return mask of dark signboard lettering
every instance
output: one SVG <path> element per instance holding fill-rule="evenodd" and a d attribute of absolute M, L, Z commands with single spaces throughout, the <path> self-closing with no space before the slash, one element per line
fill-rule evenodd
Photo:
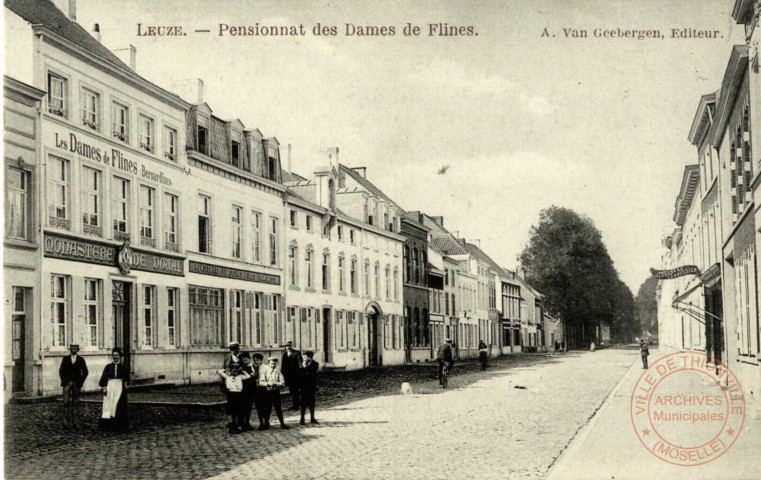
<path fill-rule="evenodd" d="M 694 265 L 686 265 L 667 270 L 658 270 L 651 268 L 650 271 L 653 277 L 657 279 L 672 279 L 687 275 L 701 275 L 700 269 Z"/>
<path fill-rule="evenodd" d="M 280 276 L 252 271 L 238 269 L 198 262 L 190 261 L 188 268 L 189 273 L 196 273 L 220 277 L 274 285 L 280 285 Z"/>
<path fill-rule="evenodd" d="M 170 256 L 161 255 L 132 248 L 120 248 L 104 243 L 54 234 L 46 233 L 44 240 L 44 256 L 49 257 L 101 265 L 118 267 L 124 272 L 129 272 L 129 269 L 159 273 L 178 276 L 184 276 L 184 259 Z"/>

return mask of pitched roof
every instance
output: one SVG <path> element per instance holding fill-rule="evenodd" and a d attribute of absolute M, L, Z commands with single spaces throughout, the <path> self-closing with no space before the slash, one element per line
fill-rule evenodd
<path fill-rule="evenodd" d="M 349 176 L 362 186 L 369 192 L 374 195 L 381 198 L 391 204 L 404 213 L 404 210 L 371 182 L 357 172 L 342 164 L 339 164 L 340 168 L 340 172 Z"/>
<path fill-rule="evenodd" d="M 5 6 L 31 24 L 39 24 L 45 27 L 64 38 L 109 62 L 120 67 L 129 69 L 129 67 L 107 48 L 90 35 L 85 29 L 76 22 L 71 20 L 49 0 L 4 0 Z"/>
<path fill-rule="evenodd" d="M 293 172 L 289 172 L 284 169 L 281 169 L 281 177 L 283 182 L 299 182 L 308 181 L 308 179 L 297 174 Z"/>
<path fill-rule="evenodd" d="M 467 251 L 478 259 L 490 265 L 491 268 L 495 270 L 498 275 L 507 275 L 503 268 L 501 267 L 482 250 L 477 246 L 466 241 L 464 246 Z"/>
<path fill-rule="evenodd" d="M 463 247 L 455 238 L 448 234 L 444 235 L 434 234 L 431 238 L 429 245 L 437 252 L 447 255 L 467 255 L 468 253 Z"/>

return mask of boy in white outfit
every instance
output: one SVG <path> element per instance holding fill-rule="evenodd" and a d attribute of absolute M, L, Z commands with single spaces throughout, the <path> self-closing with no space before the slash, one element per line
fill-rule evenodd
<path fill-rule="evenodd" d="M 232 363 L 228 370 L 220 370 L 217 372 L 225 381 L 225 386 L 228 391 L 227 400 L 228 402 L 227 409 L 231 416 L 231 422 L 229 425 L 229 434 L 235 434 L 242 433 L 243 429 L 244 416 L 242 411 L 243 397 L 243 380 L 250 378 L 249 374 L 241 369 L 240 364 Z"/>

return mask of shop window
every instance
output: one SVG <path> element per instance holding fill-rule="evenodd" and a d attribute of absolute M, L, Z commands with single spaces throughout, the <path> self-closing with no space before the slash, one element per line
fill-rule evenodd
<path fill-rule="evenodd" d="M 6 172 L 6 212 L 5 216 L 6 236 L 13 239 L 30 240 L 29 229 L 31 190 L 30 180 L 31 176 L 29 172 L 16 168 L 10 167 Z"/>
<path fill-rule="evenodd" d="M 51 277 L 51 319 L 53 327 L 53 346 L 58 347 L 66 347 L 67 341 L 69 322 L 69 307 L 68 303 L 69 277 L 66 276 L 53 274 Z"/>
<path fill-rule="evenodd" d="M 143 334 L 143 345 L 146 346 L 151 347 L 155 345 L 154 335 L 156 334 L 155 327 L 155 319 L 156 287 L 151 285 L 143 285 L 143 303 L 142 307 L 143 317 L 143 325 L 144 329 Z"/>
<path fill-rule="evenodd" d="M 190 335 L 192 346 L 213 346 L 218 347 L 224 345 L 224 291 L 219 289 L 191 286 L 188 290 L 189 299 L 190 325 L 191 330 Z"/>
<path fill-rule="evenodd" d="M 167 308 L 166 313 L 167 317 L 167 345 L 173 347 L 177 346 L 177 327 L 179 323 L 179 318 L 178 314 L 179 310 L 179 288 L 167 287 Z"/>
<path fill-rule="evenodd" d="M 230 337 L 229 341 L 242 342 L 243 340 L 242 330 L 243 322 L 243 298 L 244 292 L 240 290 L 231 290 L 231 299 L 230 324 L 229 329 L 230 333 Z"/>
<path fill-rule="evenodd" d="M 101 287 L 101 282 L 96 279 L 84 279 L 84 288 L 85 292 L 84 299 L 85 318 L 87 327 L 87 346 L 97 348 L 99 345 L 100 313 Z"/>

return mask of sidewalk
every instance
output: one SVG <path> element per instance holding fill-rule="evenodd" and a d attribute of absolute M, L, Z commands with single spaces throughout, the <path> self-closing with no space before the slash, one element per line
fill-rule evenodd
<path fill-rule="evenodd" d="M 633 390 L 642 371 L 640 362 L 638 358 L 592 419 L 576 436 L 549 471 L 548 478 L 553 480 L 636 479 L 668 478 L 673 479 L 759 479 L 759 453 L 761 449 L 761 419 L 753 417 L 751 412 L 747 413 L 742 432 L 733 446 L 722 456 L 707 464 L 689 467 L 672 465 L 657 458 L 642 445 L 634 432 L 630 417 L 630 404 Z M 663 355 L 656 350 L 651 350 L 650 365 Z"/>

